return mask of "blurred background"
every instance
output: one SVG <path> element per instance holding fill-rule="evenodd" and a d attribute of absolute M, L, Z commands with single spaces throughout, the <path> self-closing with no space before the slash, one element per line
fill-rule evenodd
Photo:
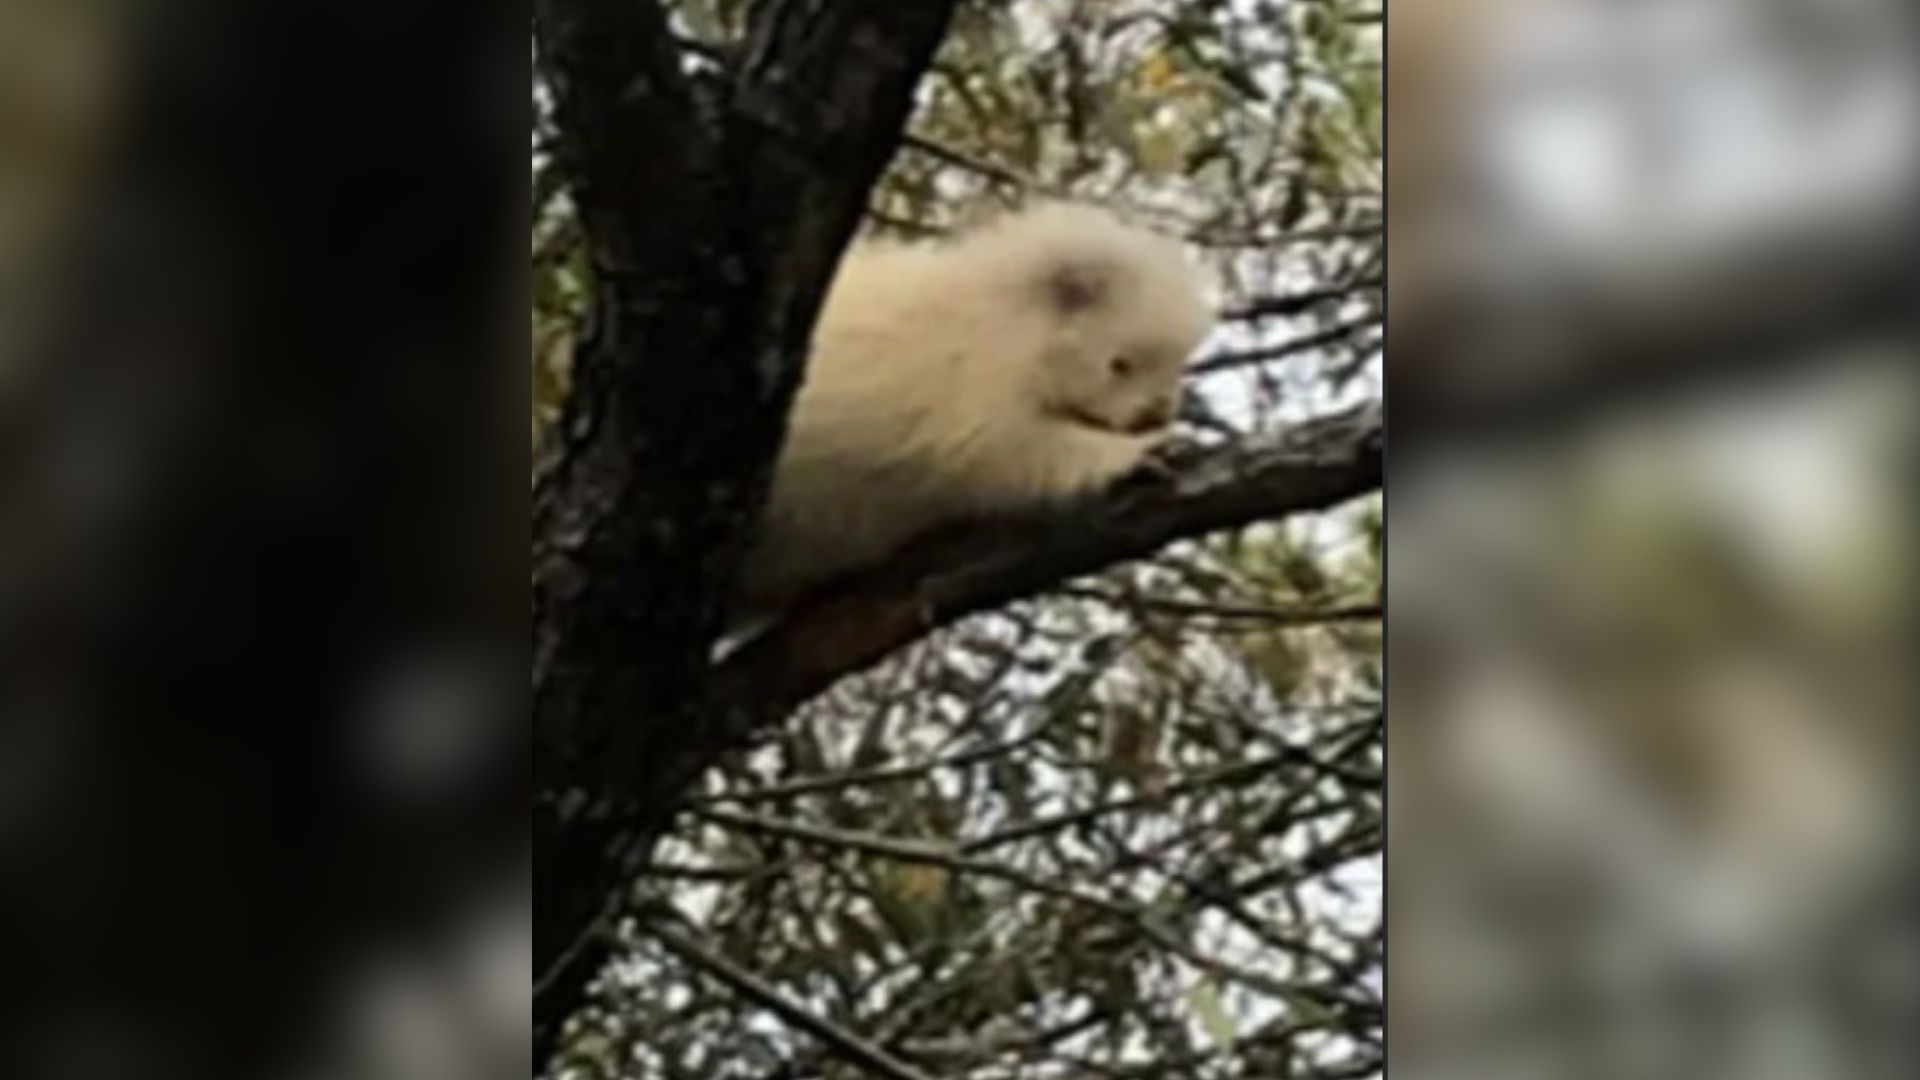
<path fill-rule="evenodd" d="M 1915 7 L 1899 0 L 1397 0 L 1389 10 L 1392 402 L 1401 451 L 1392 464 L 1389 837 L 1393 1062 L 1406 1077 L 1875 1077 L 1913 1074 L 1917 977 L 1913 876 L 1914 656 L 1915 220 L 1920 102 Z"/>
<path fill-rule="evenodd" d="M 87 1080 L 114 1078 L 526 1076 L 529 1020 L 524 664 L 520 308 L 527 290 L 518 251 L 521 8 L 478 3 L 452 21 L 415 4 L 254 5 L 217 0 L 0 0 L 0 1075 Z"/>

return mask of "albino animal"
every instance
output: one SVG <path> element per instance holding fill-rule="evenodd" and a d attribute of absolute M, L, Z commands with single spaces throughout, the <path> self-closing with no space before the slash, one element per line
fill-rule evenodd
<path fill-rule="evenodd" d="M 844 260 L 819 320 L 804 384 L 797 396 L 761 534 L 744 570 L 740 608 L 768 613 L 828 577 L 878 560 L 935 525 L 1097 490 L 1139 467 L 1176 418 L 1185 363 L 1211 325 L 1197 277 L 1178 244 L 1088 207 L 1049 204 L 1004 217 L 944 243 L 858 245 Z"/>

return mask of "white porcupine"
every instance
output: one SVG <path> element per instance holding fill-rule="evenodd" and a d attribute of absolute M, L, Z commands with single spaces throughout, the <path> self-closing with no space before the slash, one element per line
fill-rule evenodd
<path fill-rule="evenodd" d="M 1206 333 L 1211 319 L 1195 273 L 1178 244 L 1087 206 L 1048 204 L 1010 215 L 943 243 L 858 245 L 844 259 L 818 322 L 806 377 L 795 403 L 761 532 L 743 571 L 739 611 L 770 612 L 829 577 L 881 559 L 905 542 L 946 521 L 1004 511 L 1101 488 L 1138 467 L 1175 419 L 1185 362 Z"/>

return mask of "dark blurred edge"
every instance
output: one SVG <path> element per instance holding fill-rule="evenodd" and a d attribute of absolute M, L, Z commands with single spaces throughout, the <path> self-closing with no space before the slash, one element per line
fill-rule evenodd
<path fill-rule="evenodd" d="M 8 783 L 0 823 L 0 1073 L 8 1077 L 262 1077 L 310 1050 L 315 1012 L 341 970 L 373 942 L 430 937 L 475 886 L 520 860 L 528 793 L 518 552 L 507 551 L 524 507 L 521 220 L 527 198 L 516 151 L 528 108 L 519 83 L 528 57 L 507 4 L 174 2 L 141 4 L 118 30 L 129 36 L 125 126 L 60 258 L 24 379 L 0 404 L 0 757 Z M 351 740 L 380 681 L 415 656 L 453 657 L 498 681 L 485 700 L 506 719 L 458 786 L 413 796 L 369 788 L 356 770 Z"/>
<path fill-rule="evenodd" d="M 1733 388 L 1801 374 L 1855 345 L 1913 345 L 1920 337 L 1920 249 L 1920 204 L 1877 236 L 1761 253 L 1674 287 L 1656 303 L 1611 301 L 1604 288 L 1576 286 L 1520 303 L 1455 294 L 1394 328 L 1389 381 L 1395 435 L 1415 462 L 1425 451 L 1526 444 L 1663 402 L 1709 397 Z"/>

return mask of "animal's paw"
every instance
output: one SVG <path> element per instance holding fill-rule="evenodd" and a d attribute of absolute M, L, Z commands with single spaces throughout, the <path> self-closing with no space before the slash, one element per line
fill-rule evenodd
<path fill-rule="evenodd" d="M 1128 488 L 1162 488 L 1172 485 L 1181 474 L 1182 453 L 1177 445 L 1169 442 L 1160 442 L 1148 448 L 1138 459 L 1129 470 L 1120 477 L 1120 486 Z"/>

